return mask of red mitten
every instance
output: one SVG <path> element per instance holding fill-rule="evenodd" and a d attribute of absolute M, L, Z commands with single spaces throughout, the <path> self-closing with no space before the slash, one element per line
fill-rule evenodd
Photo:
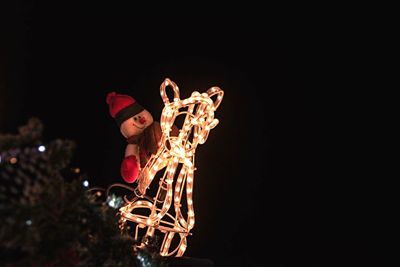
<path fill-rule="evenodd" d="M 121 175 L 126 182 L 128 183 L 132 183 L 137 179 L 139 172 L 139 164 L 135 156 L 134 155 L 130 155 L 130 156 L 125 157 L 121 165 Z"/>

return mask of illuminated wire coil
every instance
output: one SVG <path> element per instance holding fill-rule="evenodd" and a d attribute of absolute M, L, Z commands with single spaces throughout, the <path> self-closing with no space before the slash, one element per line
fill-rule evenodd
<path fill-rule="evenodd" d="M 214 118 L 214 113 L 222 101 L 224 92 L 219 87 L 212 87 L 204 93 L 194 92 L 189 98 L 181 100 L 178 86 L 168 78 L 160 85 L 160 93 L 165 105 L 160 120 L 162 135 L 157 153 L 151 157 L 141 172 L 138 181 L 138 185 L 135 191 L 136 197 L 120 208 L 121 222 L 130 221 L 137 224 L 134 237 L 138 238 L 138 228 L 147 228 L 146 236 L 153 236 L 156 229 L 165 235 L 159 252 L 164 256 L 182 256 L 186 250 L 187 244 L 186 238 L 194 226 L 195 220 L 193 201 L 193 187 L 195 166 L 194 162 L 197 145 L 205 143 L 211 130 L 218 124 L 218 120 Z M 160 179 L 156 196 L 152 199 L 145 195 L 147 190 L 158 172 L 165 168 L 164 172 Z M 170 136 L 171 130 L 177 116 L 186 116 L 178 136 Z M 181 209 L 181 201 L 186 197 L 187 214 L 185 218 Z M 170 249 L 175 234 L 179 235 L 180 240 L 176 248 Z M 147 209 L 151 211 L 148 216 L 135 213 L 137 209 Z M 169 100 L 166 91 L 167 87 L 171 87 L 173 91 L 173 101 Z M 179 166 L 181 166 L 177 179 L 174 179 Z M 172 205 L 174 209 L 174 216 L 169 212 Z M 192 141 L 188 139 L 193 131 Z"/>

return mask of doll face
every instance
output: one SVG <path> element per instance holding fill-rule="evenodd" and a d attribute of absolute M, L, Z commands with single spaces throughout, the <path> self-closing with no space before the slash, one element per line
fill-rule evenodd
<path fill-rule="evenodd" d="M 153 118 L 151 114 L 146 110 L 144 110 L 132 117 L 126 120 L 121 124 L 120 128 L 122 135 L 126 138 L 128 138 L 134 135 L 140 135 L 144 130 L 146 128 L 153 123 Z"/>

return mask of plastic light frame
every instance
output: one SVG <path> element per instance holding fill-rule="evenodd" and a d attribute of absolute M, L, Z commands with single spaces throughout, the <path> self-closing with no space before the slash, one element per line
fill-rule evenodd
<path fill-rule="evenodd" d="M 179 88 L 174 82 L 167 78 L 160 86 L 160 93 L 165 105 L 160 120 L 162 135 L 157 153 L 150 158 L 146 165 L 141 171 L 135 191 L 136 197 L 120 208 L 121 220 L 123 226 L 127 220 L 136 224 L 134 236 L 138 240 L 139 228 L 146 229 L 145 237 L 153 236 L 156 229 L 164 235 L 160 250 L 161 256 L 182 256 L 186 250 L 187 244 L 186 238 L 195 224 L 195 217 L 193 203 L 193 185 L 195 166 L 195 152 L 198 144 L 204 144 L 208 137 L 209 133 L 218 123 L 218 119 L 214 119 L 214 113 L 222 101 L 224 93 L 219 87 L 212 87 L 204 93 L 194 91 L 189 98 L 181 100 Z M 154 178 L 158 172 L 162 173 L 156 195 L 153 199 L 145 194 Z M 176 118 L 182 115 L 186 117 L 178 136 L 170 136 L 171 130 Z M 180 239 L 176 248 L 171 249 L 171 244 L 175 234 L 179 234 Z M 147 216 L 135 213 L 137 209 L 149 209 L 151 214 Z M 185 198 L 186 194 L 187 213 L 185 217 L 181 209 L 181 203 Z M 171 87 L 174 95 L 171 102 L 168 97 L 166 91 L 167 87 Z M 174 210 L 171 209 L 172 203 Z"/>

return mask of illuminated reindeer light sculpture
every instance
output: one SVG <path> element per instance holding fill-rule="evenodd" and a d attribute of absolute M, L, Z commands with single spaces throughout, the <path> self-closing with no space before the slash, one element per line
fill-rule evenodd
<path fill-rule="evenodd" d="M 163 239 L 159 253 L 164 256 L 182 256 L 186 250 L 187 242 L 186 238 L 194 226 L 195 220 L 192 195 L 195 166 L 194 162 L 197 145 L 205 143 L 210 130 L 218 124 L 218 120 L 214 118 L 214 113 L 222 101 L 224 92 L 219 87 L 212 87 L 205 93 L 193 92 L 189 98 L 181 100 L 178 86 L 172 80 L 166 79 L 160 86 L 161 96 L 165 105 L 160 120 L 162 135 L 157 153 L 151 156 L 145 167 L 141 171 L 135 191 L 136 197 L 120 208 L 121 221 L 124 225 L 128 220 L 136 225 L 134 238 L 138 239 L 140 228 L 146 231 L 144 237 L 154 236 L 156 230 L 160 231 Z M 186 116 L 178 136 L 170 136 L 171 128 L 178 116 Z M 154 199 L 146 195 L 147 190 L 155 177 L 159 172 L 159 186 Z M 172 87 L 174 97 L 171 102 L 166 93 L 166 87 Z M 171 248 L 172 242 L 176 233 L 180 237 L 174 240 L 177 244 L 175 248 Z M 181 202 L 185 198 L 186 194 L 186 215 Z M 144 209 L 148 214 L 140 214 Z M 173 203 L 173 211 L 171 207 Z"/>

